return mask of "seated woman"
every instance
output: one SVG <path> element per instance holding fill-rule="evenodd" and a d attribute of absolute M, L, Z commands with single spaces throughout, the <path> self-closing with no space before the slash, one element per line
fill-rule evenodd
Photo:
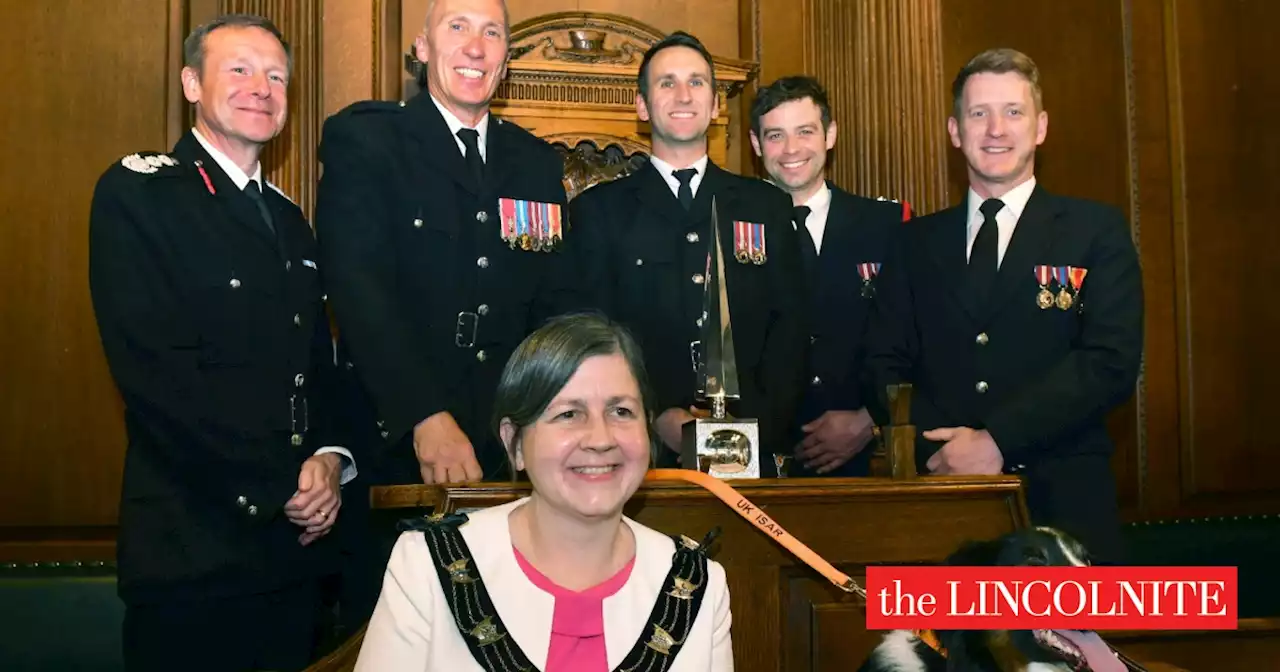
<path fill-rule="evenodd" d="M 614 670 L 707 672 L 733 670 L 730 603 L 723 567 L 706 557 L 703 546 L 686 538 L 674 539 L 626 518 L 622 509 L 644 479 L 653 451 L 645 373 L 639 348 L 625 330 L 597 316 L 577 315 L 559 318 L 528 337 L 510 358 L 500 380 L 494 404 L 495 426 L 516 469 L 528 473 L 532 493 L 514 502 L 463 515 L 434 516 L 413 521 L 397 542 L 385 575 L 383 591 L 369 623 L 356 667 L 357 672 L 508 670 L 607 672 Z"/>

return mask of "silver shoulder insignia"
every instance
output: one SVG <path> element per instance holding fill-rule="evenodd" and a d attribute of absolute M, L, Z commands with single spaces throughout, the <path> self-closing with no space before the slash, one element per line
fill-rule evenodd
<path fill-rule="evenodd" d="M 269 181 L 264 179 L 264 181 L 267 185 L 271 189 L 281 196 L 285 198 L 295 205 L 297 205 L 295 201 L 274 184 Z"/>
<path fill-rule="evenodd" d="M 145 156 L 135 153 L 122 158 L 121 163 L 125 168 L 138 173 L 148 174 L 157 172 L 160 167 L 171 167 L 179 165 L 177 160 L 165 154 L 158 154 Z"/>

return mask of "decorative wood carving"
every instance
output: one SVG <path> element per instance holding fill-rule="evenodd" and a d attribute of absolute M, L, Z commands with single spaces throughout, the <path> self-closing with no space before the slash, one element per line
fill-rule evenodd
<path fill-rule="evenodd" d="M 219 0 L 219 11 L 223 13 L 241 12 L 262 15 L 274 21 L 292 48 L 293 66 L 289 94 L 289 119 L 281 135 L 267 145 L 263 160 L 268 179 L 300 206 L 310 221 L 319 177 L 318 147 L 324 114 L 322 48 L 322 2 L 295 2 L 288 0 Z"/>
<path fill-rule="evenodd" d="M 947 190 L 947 155 L 950 145 L 945 130 L 945 119 L 949 109 L 948 76 L 942 72 L 941 0 L 811 0 L 805 57 L 806 71 L 819 78 L 827 88 L 840 133 L 829 165 L 829 176 L 838 184 L 856 193 L 909 201 L 916 212 L 925 214 L 949 206 Z"/>
<path fill-rule="evenodd" d="M 650 130 L 636 115 L 637 77 L 644 52 L 665 36 L 660 30 L 622 15 L 584 12 L 563 12 L 538 16 L 513 26 L 507 79 L 500 85 L 492 106 L 493 113 L 512 120 L 536 135 L 560 144 L 572 166 L 566 166 L 566 187 L 571 197 L 608 174 L 612 180 L 631 169 L 638 154 L 647 154 L 650 143 Z M 713 55 L 719 101 L 719 116 L 712 121 L 708 134 L 710 159 L 725 166 L 729 149 L 730 102 L 757 73 L 757 64 Z M 406 71 L 423 87 L 423 67 L 411 51 L 405 56 Z M 582 173 L 596 166 L 602 173 Z M 610 153 L 614 149 L 624 151 L 626 156 Z"/>

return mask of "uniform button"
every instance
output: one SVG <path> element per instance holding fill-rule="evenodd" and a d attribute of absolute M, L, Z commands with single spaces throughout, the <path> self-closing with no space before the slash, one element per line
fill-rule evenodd
<path fill-rule="evenodd" d="M 238 506 L 242 508 L 246 506 L 248 502 L 247 498 L 242 495 L 237 498 L 236 502 Z"/>
<path fill-rule="evenodd" d="M 247 510 L 248 514 L 252 516 L 256 516 L 258 512 L 258 507 L 255 505 L 250 505 Z"/>
<path fill-rule="evenodd" d="M 291 269 L 291 262 L 290 260 L 286 260 L 285 267 L 286 271 L 292 270 Z"/>
<path fill-rule="evenodd" d="M 229 283 L 229 286 L 233 289 L 239 288 L 241 286 L 241 282 L 236 278 L 232 278 Z"/>
<path fill-rule="evenodd" d="M 975 390 L 980 394 L 986 393 L 989 387 L 987 381 L 979 381 L 975 386 Z"/>
<path fill-rule="evenodd" d="M 484 256 L 478 258 L 476 262 L 478 267 L 482 268 L 487 268 L 489 265 L 489 260 Z"/>
<path fill-rule="evenodd" d="M 635 261 L 635 265 L 638 266 L 642 266 L 644 262 L 643 263 L 643 259 L 639 258 L 638 257 Z"/>
<path fill-rule="evenodd" d="M 704 322 L 704 318 L 700 317 L 695 320 L 696 327 L 702 327 Z"/>
<path fill-rule="evenodd" d="M 475 218 L 478 222 L 483 223 L 488 222 L 488 213 L 485 211 L 480 211 L 476 213 Z"/>
<path fill-rule="evenodd" d="M 976 339 L 976 343 L 980 345 L 986 345 L 989 341 L 989 336 L 984 332 L 977 335 Z"/>
<path fill-rule="evenodd" d="M 294 446 L 301 446 L 303 441 L 302 435 L 294 433 L 291 437 L 291 444 Z"/>
<path fill-rule="evenodd" d="M 811 382 L 812 385 L 817 386 L 821 385 L 822 383 L 822 379 L 818 376 L 814 376 Z"/>
<path fill-rule="evenodd" d="M 487 359 L 487 353 L 483 350 L 479 350 L 476 354 L 476 359 L 482 362 Z"/>
<path fill-rule="evenodd" d="M 815 343 L 816 343 L 817 337 L 815 336 L 811 336 L 810 339 L 810 343 L 811 345 Z"/>
<path fill-rule="evenodd" d="M 413 222 L 413 228 L 417 229 L 421 229 L 422 227 L 422 220 L 420 219 L 414 219 Z"/>
<path fill-rule="evenodd" d="M 349 361 L 345 362 L 345 368 L 348 370 L 353 370 L 354 366 L 353 362 Z"/>
<path fill-rule="evenodd" d="M 701 274 L 693 274 L 692 279 L 693 283 L 699 285 L 703 284 L 704 280 L 704 276 Z"/>
<path fill-rule="evenodd" d="M 296 326 L 301 326 L 302 322 L 302 320 L 300 314 L 295 314 L 293 321 Z"/>
<path fill-rule="evenodd" d="M 686 240 L 690 243 L 697 243 L 699 240 L 699 235 L 695 232 L 691 232 L 686 235 Z"/>
<path fill-rule="evenodd" d="M 305 381 L 305 377 L 302 373 L 298 373 L 295 377 L 294 383 L 296 387 L 302 387 Z"/>
<path fill-rule="evenodd" d="M 489 306 L 486 304 L 480 304 L 477 309 L 477 313 L 482 316 L 487 315 L 489 311 Z"/>

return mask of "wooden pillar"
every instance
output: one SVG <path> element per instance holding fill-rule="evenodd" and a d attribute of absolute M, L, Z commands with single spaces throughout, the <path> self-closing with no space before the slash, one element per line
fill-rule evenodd
<path fill-rule="evenodd" d="M 936 0 L 807 0 L 804 52 L 805 71 L 819 78 L 827 88 L 840 133 L 829 166 L 829 177 L 842 187 L 859 194 L 909 200 L 916 212 L 928 213 L 947 206 L 946 153 L 949 145 L 944 126 L 950 100 L 942 65 L 940 1 Z"/>

